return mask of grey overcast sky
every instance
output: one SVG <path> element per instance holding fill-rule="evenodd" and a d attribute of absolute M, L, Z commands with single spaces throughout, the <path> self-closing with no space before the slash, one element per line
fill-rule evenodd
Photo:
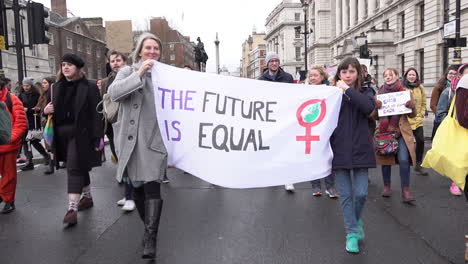
<path fill-rule="evenodd" d="M 76 16 L 83 17 L 102 17 L 105 21 L 122 20 L 133 20 L 134 29 L 144 27 L 146 19 L 152 17 L 166 17 L 172 27 L 178 30 L 183 34 L 189 36 L 194 42 L 199 35 L 209 56 L 207 67 L 207 72 L 215 72 L 215 46 L 214 42 L 217 31 L 220 42 L 220 66 L 226 65 L 231 71 L 240 66 L 241 52 L 241 45 L 256 26 L 257 32 L 264 32 L 266 17 L 282 0 L 171 0 L 71 0 L 67 0 L 67 9 Z M 50 0 L 32 0 L 35 2 L 39 2 L 50 8 Z"/>

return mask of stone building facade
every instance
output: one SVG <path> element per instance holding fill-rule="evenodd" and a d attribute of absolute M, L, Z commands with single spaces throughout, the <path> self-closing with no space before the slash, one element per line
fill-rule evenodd
<path fill-rule="evenodd" d="M 258 33 L 254 29 L 252 33 L 242 45 L 241 73 L 241 77 L 249 78 L 253 78 L 259 74 L 254 74 L 252 67 L 253 68 L 257 68 L 260 73 L 263 72 L 264 67 L 265 67 L 264 63 L 266 47 L 267 42 L 265 40 L 265 33 Z M 261 53 L 260 50 L 265 50 Z M 261 46 L 263 48 L 258 48 Z"/>
<path fill-rule="evenodd" d="M 154 34 L 160 38 L 163 44 L 163 56 L 161 60 L 162 62 L 173 66 L 180 67 L 187 65 L 191 66 L 193 69 L 197 69 L 195 61 L 195 54 L 194 49 L 196 44 L 190 40 L 190 37 L 184 36 L 178 31 L 170 27 L 167 20 L 164 18 L 154 18 L 150 20 L 150 32 Z"/>
<path fill-rule="evenodd" d="M 120 21 L 105 21 L 106 38 L 106 42 L 108 50 L 116 50 L 125 54 L 128 55 L 132 52 L 134 45 L 132 26 L 132 20 L 124 20 Z"/>
<path fill-rule="evenodd" d="M 304 14 L 301 3 L 299 1 L 291 0 L 283 0 L 268 16 L 266 20 L 266 34 L 265 39 L 267 42 L 267 52 L 274 51 L 279 55 L 281 66 L 285 71 L 295 76 L 297 72 L 304 69 L 304 42 L 303 35 L 296 33 L 294 27 L 304 25 Z"/>
<path fill-rule="evenodd" d="M 31 48 L 28 47 L 24 48 L 24 57 L 23 64 L 25 64 L 25 69 L 24 76 L 29 77 L 33 77 L 36 81 L 40 81 L 43 77 L 52 75 L 49 65 L 48 44 L 41 44 L 39 45 L 35 45 Z M 16 49 L 14 47 L 1 51 L 2 60 L 4 75 L 12 80 L 14 85 L 18 80 L 18 70 Z M 10 45 L 14 45 L 16 42 L 16 31 L 13 13 L 11 10 L 7 10 L 6 15 L 8 29 L 4 32 L 8 34 L 8 40 Z M 22 29 L 25 42 L 27 45 L 29 36 L 28 31 L 28 24 L 26 10 L 22 9 L 20 13 L 22 17 L 21 22 Z M 12 0 L 5 0 L 5 4 L 8 9 L 12 6 Z M 19 1 L 21 6 L 26 6 L 26 1 Z"/>
<path fill-rule="evenodd" d="M 370 71 L 377 80 L 379 84 L 383 83 L 383 71 L 390 66 L 402 72 L 411 66 L 417 68 L 429 93 L 431 89 L 444 72 L 448 64 L 452 63 L 453 55 L 453 49 L 445 46 L 443 27 L 445 23 L 454 19 L 455 11 L 455 0 L 317 0 L 313 1 L 307 0 L 309 4 L 308 14 L 310 18 L 308 22 L 314 33 L 309 36 L 310 48 L 308 55 L 311 64 L 337 65 L 341 59 L 347 56 L 359 56 L 359 43 L 367 40 L 372 65 Z M 462 37 L 468 37 L 468 23 L 462 23 L 468 20 L 468 1 L 461 1 L 461 33 Z M 464 62 L 468 61 L 468 48 L 462 48 L 462 58 Z"/>
<path fill-rule="evenodd" d="M 50 40 L 49 45 L 49 56 L 51 71 L 55 73 L 60 69 L 60 64 L 62 56 L 67 53 L 75 53 L 82 57 L 85 62 L 83 70 L 86 74 L 87 78 L 94 80 L 106 77 L 106 55 L 105 31 L 102 18 L 93 18 L 67 17 L 66 0 L 53 0 L 51 4 L 49 35 Z"/>
<path fill-rule="evenodd" d="M 266 45 L 259 45 L 249 53 L 249 64 L 247 67 L 247 78 L 257 79 L 258 78 L 263 74 L 264 70 L 266 67 L 265 63 L 266 51 Z"/>

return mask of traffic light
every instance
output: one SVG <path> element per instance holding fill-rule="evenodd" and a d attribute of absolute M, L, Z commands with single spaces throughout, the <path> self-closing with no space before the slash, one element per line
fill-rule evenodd
<path fill-rule="evenodd" d="M 47 35 L 47 32 L 49 28 L 48 24 L 46 23 L 46 19 L 50 14 L 44 10 L 44 5 L 40 3 L 33 2 L 29 2 L 27 5 L 28 28 L 29 36 L 29 44 L 48 44 L 50 40 Z"/>

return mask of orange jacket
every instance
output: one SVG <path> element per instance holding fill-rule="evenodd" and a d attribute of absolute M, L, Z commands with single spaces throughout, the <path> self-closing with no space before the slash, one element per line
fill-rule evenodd
<path fill-rule="evenodd" d="M 4 145 L 0 145 L 0 154 L 9 152 L 17 150 L 21 147 L 22 141 L 23 136 L 27 128 L 27 122 L 25 113 L 23 105 L 21 101 L 14 95 L 10 93 L 12 104 L 12 109 L 8 109 L 9 111 L 12 110 L 10 114 L 12 125 L 11 141 L 7 144 Z M 7 89 L 2 89 L 0 92 L 0 100 L 6 104 Z"/>

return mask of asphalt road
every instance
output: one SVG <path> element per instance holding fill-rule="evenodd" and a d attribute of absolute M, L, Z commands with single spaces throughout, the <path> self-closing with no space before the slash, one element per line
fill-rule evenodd
<path fill-rule="evenodd" d="M 281 187 L 241 190 L 226 189 L 213 186 L 177 169 L 169 169 L 170 184 L 163 186 L 164 205 L 160 227 L 157 263 L 166 264 L 210 264 L 229 263 L 262 264 L 351 263 L 362 264 L 409 263 L 464 263 L 464 234 L 468 234 L 468 204 L 464 197 L 454 197 L 449 192 L 449 180 L 431 171 L 430 176 L 411 175 L 411 185 L 416 201 L 413 206 L 401 203 L 397 167 L 393 167 L 394 197 L 385 199 L 380 196 L 382 185 L 380 169 L 371 170 L 369 195 L 363 217 L 367 239 L 361 245 L 361 255 L 346 254 L 344 247 L 345 235 L 339 202 L 325 197 L 316 198 L 311 195 L 310 183 L 297 184 L 295 194 L 289 194 Z M 16 211 L 8 215 L 0 215 L 0 263 L 4 264 L 127 263 L 152 263 L 140 259 L 143 226 L 136 212 L 126 214 L 116 205 L 116 201 L 123 197 L 123 186 L 118 185 L 114 179 L 115 167 L 109 161 L 92 172 L 92 189 L 95 205 L 92 209 L 79 213 L 78 225 L 70 229 L 63 229 L 62 220 L 67 208 L 66 175 L 64 170 L 48 176 L 41 174 L 45 167 L 41 165 L 33 171 L 19 172 L 18 177 Z"/>

